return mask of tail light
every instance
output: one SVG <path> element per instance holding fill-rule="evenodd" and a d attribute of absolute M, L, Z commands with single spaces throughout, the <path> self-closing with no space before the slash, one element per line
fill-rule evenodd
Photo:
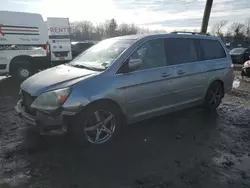
<path fill-rule="evenodd" d="M 231 70 L 234 70 L 234 64 L 231 64 L 230 66 Z"/>
<path fill-rule="evenodd" d="M 49 42 L 47 42 L 44 46 L 44 50 L 46 50 L 46 56 L 50 55 L 49 54 Z"/>

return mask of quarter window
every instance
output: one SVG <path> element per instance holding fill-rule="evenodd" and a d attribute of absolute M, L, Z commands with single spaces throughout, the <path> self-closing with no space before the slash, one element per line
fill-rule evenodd
<path fill-rule="evenodd" d="M 226 56 L 225 52 L 223 48 L 220 43 L 216 40 L 207 40 L 203 39 L 205 40 L 200 40 L 200 44 L 203 52 L 203 60 L 210 60 L 214 59 L 225 58 Z"/>
<path fill-rule="evenodd" d="M 164 44 L 164 40 L 162 39 L 157 39 L 155 40 L 154 40 L 147 42 L 140 47 L 131 55 L 130 59 L 141 59 L 142 61 L 142 65 L 140 68 L 140 70 L 142 70 L 160 67 L 165 66 L 167 65 L 166 60 Z"/>
<path fill-rule="evenodd" d="M 167 38 L 169 39 L 165 39 L 166 52 L 169 66 L 170 65 L 173 65 L 187 63 L 198 61 L 198 57 L 197 53 L 194 39 L 178 38 Z"/>

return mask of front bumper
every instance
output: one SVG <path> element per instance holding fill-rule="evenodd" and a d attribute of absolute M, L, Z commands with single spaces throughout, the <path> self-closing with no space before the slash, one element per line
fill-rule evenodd
<path fill-rule="evenodd" d="M 43 112 L 37 111 L 35 116 L 30 114 L 26 112 L 24 107 L 22 104 L 22 100 L 20 100 L 15 107 L 15 110 L 21 119 L 26 123 L 30 125 L 35 126 L 41 135 L 58 135 L 63 134 L 67 132 L 67 126 L 65 121 L 64 120 L 63 115 L 60 114 L 62 113 L 57 112 L 56 114 L 50 115 L 52 114 L 47 114 Z"/>
<path fill-rule="evenodd" d="M 38 122 L 37 123 L 36 117 L 29 114 L 25 112 L 25 111 L 22 105 L 22 101 L 19 101 L 15 107 L 15 111 L 16 111 L 20 118 L 22 118 L 24 122 L 30 125 L 36 126 Z"/>

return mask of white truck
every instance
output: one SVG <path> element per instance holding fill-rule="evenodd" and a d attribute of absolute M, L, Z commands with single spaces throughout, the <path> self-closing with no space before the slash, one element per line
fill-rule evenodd
<path fill-rule="evenodd" d="M 50 58 L 52 65 L 56 65 L 62 62 L 66 62 L 72 60 L 71 44 L 70 35 L 70 26 L 69 19 L 67 18 L 62 18 L 48 17 L 47 20 L 48 32 L 50 48 Z"/>
<path fill-rule="evenodd" d="M 47 26 L 44 22 L 42 16 L 38 14 L 18 12 L 4 11 L 0 11 L 0 75 L 10 74 L 15 77 L 19 79 L 23 80 L 27 78 L 35 72 L 36 70 L 46 68 L 50 66 L 49 55 L 48 30 Z"/>

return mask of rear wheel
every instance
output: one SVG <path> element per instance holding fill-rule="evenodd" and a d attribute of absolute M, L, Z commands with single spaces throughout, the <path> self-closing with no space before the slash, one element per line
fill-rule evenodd
<path fill-rule="evenodd" d="M 220 82 L 216 81 L 212 83 L 209 87 L 207 91 L 207 92 L 204 103 L 204 108 L 208 110 L 215 110 L 220 104 L 223 97 L 224 93 L 223 85 Z"/>
<path fill-rule="evenodd" d="M 27 60 L 21 60 L 19 61 L 15 60 L 17 61 L 13 63 L 15 63 L 12 68 L 12 73 L 11 73 L 14 78 L 22 81 L 26 79 L 32 75 L 33 73 L 33 72 L 30 62 Z"/>

